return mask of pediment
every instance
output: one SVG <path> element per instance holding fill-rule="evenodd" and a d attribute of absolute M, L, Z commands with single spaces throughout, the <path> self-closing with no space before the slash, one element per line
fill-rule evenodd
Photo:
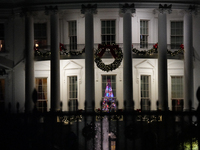
<path fill-rule="evenodd" d="M 136 69 L 153 69 L 154 68 L 154 64 L 153 66 L 148 60 L 144 60 L 134 66 Z"/>
<path fill-rule="evenodd" d="M 77 63 L 73 61 L 69 61 L 65 66 L 63 69 L 65 70 L 78 69 L 82 69 L 83 67 Z"/>

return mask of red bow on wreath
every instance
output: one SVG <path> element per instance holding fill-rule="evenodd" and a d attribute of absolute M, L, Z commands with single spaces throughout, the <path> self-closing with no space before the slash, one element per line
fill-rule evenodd
<path fill-rule="evenodd" d="M 101 58 L 102 57 L 106 50 L 106 49 L 110 49 L 110 51 L 113 57 L 116 58 L 117 56 L 114 51 L 114 49 L 118 49 L 120 47 L 117 45 L 103 45 L 99 44 L 98 47 L 98 49 L 102 49 L 100 53 L 97 55 Z"/>

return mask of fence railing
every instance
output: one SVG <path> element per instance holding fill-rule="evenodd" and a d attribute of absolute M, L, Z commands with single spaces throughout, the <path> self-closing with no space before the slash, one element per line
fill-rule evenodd
<path fill-rule="evenodd" d="M 29 114 L 25 113 L 17 113 L 5 112 L 0 114 L 0 126 L 1 140 L 0 149 L 44 149 L 77 150 L 120 150 L 124 149 L 128 150 L 132 149 L 141 150 L 197 150 L 199 146 L 200 131 L 199 122 L 199 118 L 200 114 L 199 110 L 177 111 L 161 111 L 158 109 L 155 111 L 143 111 L 142 109 L 129 111 L 125 109 L 118 109 L 114 112 L 104 112 L 100 109 L 90 112 L 86 110 L 81 110 L 65 112 L 64 111 L 54 112 L 49 112 L 41 113 L 37 111 Z"/>

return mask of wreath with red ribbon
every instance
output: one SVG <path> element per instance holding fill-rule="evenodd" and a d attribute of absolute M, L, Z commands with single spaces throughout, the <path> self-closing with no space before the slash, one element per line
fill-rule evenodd
<path fill-rule="evenodd" d="M 98 47 L 98 48 L 95 53 L 95 61 L 98 68 L 104 71 L 111 71 L 117 69 L 120 65 L 122 61 L 123 57 L 123 54 L 121 48 L 119 48 L 119 45 L 103 45 L 99 44 Z M 103 54 L 105 53 L 107 49 L 109 49 L 111 54 L 115 60 L 114 61 L 113 63 L 107 65 L 103 63 L 101 57 L 102 59 Z"/>

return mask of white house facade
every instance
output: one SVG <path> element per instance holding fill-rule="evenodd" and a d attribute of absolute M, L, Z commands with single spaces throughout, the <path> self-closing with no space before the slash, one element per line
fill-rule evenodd
<path fill-rule="evenodd" d="M 55 111 L 61 109 L 60 102 L 62 102 L 62 110 L 66 111 L 79 109 L 88 110 L 101 108 L 102 101 L 108 79 L 111 81 L 114 97 L 118 102 L 118 109 L 125 109 L 124 102 L 125 100 L 127 109 L 162 110 L 185 110 L 189 109 L 189 101 L 192 100 L 192 106 L 195 110 L 198 105 L 198 101 L 196 97 L 196 92 L 200 84 L 199 73 L 200 75 L 200 12 L 199 7 L 200 3 L 195 1 L 183 3 L 179 1 L 155 2 L 148 1 L 124 2 L 114 2 L 110 1 L 106 2 L 92 1 L 88 4 L 83 1 L 77 2 L 75 1 L 71 2 L 59 0 L 54 2 L 46 1 L 36 1 L 28 3 L 18 0 L 20 2 L 3 1 L 0 10 L 0 94 L 1 110 L 9 111 L 32 112 L 34 105 L 33 92 L 35 88 L 37 92 L 37 101 L 36 105 L 39 111 L 45 112 L 50 110 Z M 100 43 L 106 50 L 101 59 L 104 64 L 112 64 L 117 58 L 112 57 L 111 50 L 105 45 L 117 46 L 122 49 L 123 57 L 120 65 L 114 70 L 111 69 L 106 71 L 99 68 L 95 61 L 97 56 L 95 52 L 99 47 Z M 159 100 L 159 107 L 156 105 Z"/>

